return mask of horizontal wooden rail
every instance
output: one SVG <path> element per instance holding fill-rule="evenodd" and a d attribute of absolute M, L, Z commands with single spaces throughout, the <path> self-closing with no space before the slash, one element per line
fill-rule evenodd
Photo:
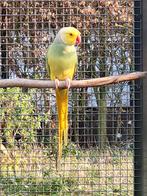
<path fill-rule="evenodd" d="M 134 73 L 125 74 L 121 75 L 111 76 L 99 78 L 83 80 L 72 80 L 71 83 L 71 88 L 78 88 L 91 87 L 102 86 L 107 85 L 114 84 L 126 81 L 137 80 L 135 79 L 143 78 L 146 74 L 146 72 L 132 72 Z M 18 87 L 35 88 L 55 88 L 55 83 L 54 81 L 46 80 L 38 80 L 15 78 L 17 79 L 1 79 L 0 82 L 0 88 L 13 87 Z M 60 81 L 59 84 L 59 88 L 66 88 L 66 86 L 65 81 Z"/>

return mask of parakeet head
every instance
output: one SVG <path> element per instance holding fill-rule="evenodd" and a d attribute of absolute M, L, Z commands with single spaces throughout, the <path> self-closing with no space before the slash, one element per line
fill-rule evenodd
<path fill-rule="evenodd" d="M 81 38 L 80 34 L 81 34 L 76 28 L 72 27 L 65 27 L 61 28 L 57 35 L 55 39 L 55 42 L 62 43 L 69 45 L 79 45 L 81 42 Z"/>

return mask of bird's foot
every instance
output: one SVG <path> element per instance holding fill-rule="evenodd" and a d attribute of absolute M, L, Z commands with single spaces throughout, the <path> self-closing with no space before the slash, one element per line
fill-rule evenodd
<path fill-rule="evenodd" d="M 59 87 L 59 80 L 57 79 L 55 79 L 55 88 L 58 89 Z"/>
<path fill-rule="evenodd" d="M 71 84 L 71 79 L 67 78 L 65 81 L 66 86 L 69 91 Z"/>

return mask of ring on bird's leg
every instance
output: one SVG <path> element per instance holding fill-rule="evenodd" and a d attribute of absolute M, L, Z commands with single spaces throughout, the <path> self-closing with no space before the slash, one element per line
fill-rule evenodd
<path fill-rule="evenodd" d="M 58 89 L 59 87 L 59 80 L 57 79 L 55 79 L 55 88 Z"/>
<path fill-rule="evenodd" d="M 67 89 L 69 90 L 71 85 L 71 79 L 67 78 L 65 81 Z"/>

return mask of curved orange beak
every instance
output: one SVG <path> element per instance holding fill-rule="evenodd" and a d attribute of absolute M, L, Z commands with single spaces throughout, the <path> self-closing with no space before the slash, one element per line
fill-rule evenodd
<path fill-rule="evenodd" d="M 79 45 L 81 42 L 81 36 L 79 34 L 76 39 L 76 45 Z"/>

